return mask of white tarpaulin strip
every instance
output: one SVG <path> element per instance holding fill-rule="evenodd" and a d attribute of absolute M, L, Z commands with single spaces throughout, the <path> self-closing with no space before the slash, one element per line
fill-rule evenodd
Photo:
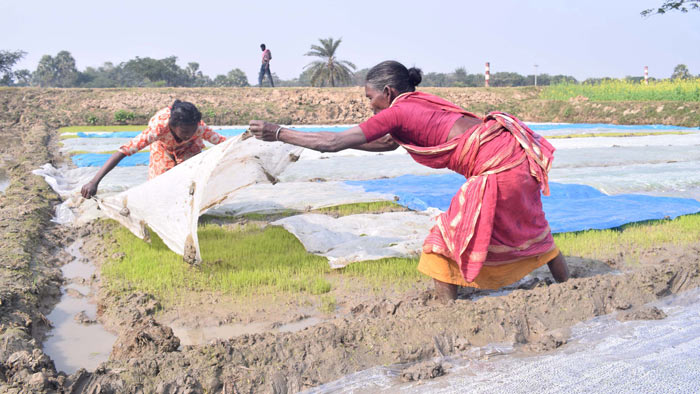
<path fill-rule="evenodd" d="M 236 216 L 252 212 L 271 213 L 288 210 L 307 211 L 327 207 L 353 203 L 384 201 L 394 201 L 394 195 L 374 192 L 365 192 L 362 187 L 348 185 L 342 182 L 284 182 L 275 184 L 256 184 L 241 190 L 218 206 L 206 211 L 206 214 L 218 216 Z"/>
<path fill-rule="evenodd" d="M 423 241 L 434 224 L 433 218 L 428 213 L 410 212 L 390 212 L 379 214 L 364 214 L 352 215 L 336 218 L 320 214 L 305 214 L 277 220 L 271 225 L 280 225 L 298 238 L 309 252 L 327 257 L 332 268 L 341 268 L 353 262 L 393 257 L 417 256 L 420 252 Z"/>

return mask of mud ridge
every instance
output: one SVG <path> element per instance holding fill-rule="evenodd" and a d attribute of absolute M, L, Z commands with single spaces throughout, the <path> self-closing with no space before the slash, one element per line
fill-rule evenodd
<path fill-rule="evenodd" d="M 30 172 L 41 163 L 51 162 L 51 157 L 47 146 L 50 136 L 48 129 L 42 126 L 34 126 L 26 128 L 2 129 L 2 136 L 17 142 L 0 147 L 12 183 L 0 197 L 0 348 L 0 391 L 5 392 L 39 391 L 60 385 L 53 363 L 41 350 L 41 342 L 51 325 L 45 316 L 59 299 L 62 277 L 59 267 L 62 261 L 55 257 L 58 236 L 50 231 L 52 227 L 53 205 L 58 202 L 58 198 L 44 181 Z"/>

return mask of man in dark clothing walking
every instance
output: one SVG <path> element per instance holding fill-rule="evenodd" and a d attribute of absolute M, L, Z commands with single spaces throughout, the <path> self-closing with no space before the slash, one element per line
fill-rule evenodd
<path fill-rule="evenodd" d="M 258 81 L 259 81 L 259 86 L 262 87 L 262 84 L 265 74 L 268 78 L 272 87 L 274 87 L 274 82 L 271 73 L 269 64 L 271 59 L 271 54 L 270 50 L 266 48 L 265 44 L 261 44 L 260 47 L 263 53 L 262 60 L 261 68 L 260 69 Z"/>

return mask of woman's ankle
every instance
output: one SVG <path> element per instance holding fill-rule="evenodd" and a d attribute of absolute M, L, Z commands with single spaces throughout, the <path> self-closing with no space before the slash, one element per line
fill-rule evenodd
<path fill-rule="evenodd" d="M 444 282 L 434 279 L 435 292 L 438 299 L 443 302 L 446 302 L 457 299 L 458 286 L 456 285 Z"/>
<path fill-rule="evenodd" d="M 559 283 L 567 281 L 570 277 L 567 263 L 561 251 L 555 258 L 548 262 L 548 266 L 553 277 L 554 277 L 555 281 Z"/>

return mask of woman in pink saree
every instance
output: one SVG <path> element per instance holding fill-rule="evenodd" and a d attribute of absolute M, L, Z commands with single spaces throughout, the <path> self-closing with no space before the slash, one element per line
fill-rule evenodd
<path fill-rule="evenodd" d="M 367 74 L 365 90 L 375 115 L 359 125 L 341 133 L 327 132 L 309 133 L 296 131 L 258 120 L 250 121 L 250 130 L 257 138 L 267 141 L 280 141 L 324 152 L 334 152 L 349 148 L 373 151 L 388 151 L 403 146 L 418 163 L 435 168 L 448 168 L 465 176 L 465 183 L 453 198 L 447 211 L 441 214 L 425 240 L 418 270 L 433 278 L 438 297 L 444 300 L 456 299 L 459 286 L 494 289 L 514 283 L 536 268 L 547 263 L 555 280 L 561 282 L 568 279 L 568 268 L 564 258 L 554 243 L 541 203 L 541 193 L 549 194 L 547 175 L 552 163 L 554 149 L 545 139 L 533 132 L 515 117 L 501 112 L 491 112 L 482 119 L 439 97 L 414 90 L 422 79 L 420 69 L 408 69 L 398 62 L 387 61 L 374 66 Z"/>

